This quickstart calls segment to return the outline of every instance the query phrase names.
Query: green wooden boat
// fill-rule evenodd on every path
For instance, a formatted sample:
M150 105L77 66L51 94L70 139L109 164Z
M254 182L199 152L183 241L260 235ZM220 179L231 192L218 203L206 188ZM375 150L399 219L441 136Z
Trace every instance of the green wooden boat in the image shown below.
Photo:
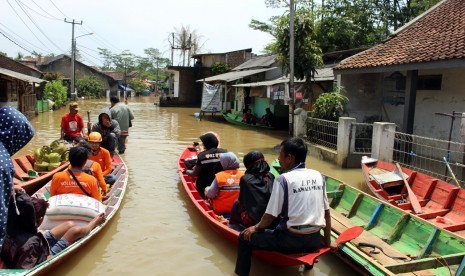
M224 111L221 112L226 121L232 124L241 126L246 127L266 128L267 129L274 129L274 127L269 126L261 124L257 122L256 124L248 124L242 121L242 114L238 113L239 114L234 114Z
M332 231L337 234L353 226L360 226L364 228L363 233L357 238L341 247L336 254L349 264L362 273L376 275L465 275L465 239L449 231L442 229L427 221L389 204L333 178L325 176L327 193L330 201L332 221ZM276 159L272 164L271 168L279 170L279 163Z

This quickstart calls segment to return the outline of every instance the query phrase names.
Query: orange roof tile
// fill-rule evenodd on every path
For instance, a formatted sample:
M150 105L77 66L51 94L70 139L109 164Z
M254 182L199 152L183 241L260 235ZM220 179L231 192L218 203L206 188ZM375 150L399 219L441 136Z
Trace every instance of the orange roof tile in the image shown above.
M461 0L446 0L416 19L411 25L407 25L397 33L387 40L382 43L359 54L351 57L341 62L335 69L356 69L416 63L460 59L465 59L465 1Z

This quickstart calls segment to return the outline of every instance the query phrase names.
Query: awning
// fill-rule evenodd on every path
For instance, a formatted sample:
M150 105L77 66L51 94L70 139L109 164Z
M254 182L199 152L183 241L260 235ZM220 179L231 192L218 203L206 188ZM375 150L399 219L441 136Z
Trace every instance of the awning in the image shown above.
M234 71L210 77L203 79L197 80L197 82L201 82L206 81L204 82L219 81L229 82L240 79L244 77L256 74L274 69L276 69L276 67L271 67L273 68L268 68L256 69L241 71Z
M14 78L22 80L28 82L35 83L39 83L46 82L46 80L45 80L31 76L20 73L3 68L0 68L0 74L6 75Z
M314 77L313 81L317 82L326 81L333 81L334 79L333 68L335 65L331 65L320 68L318 68ZM288 83L289 81L289 77L282 77L272 80L258 82L252 83L248 83L232 85L232 86L237 87L249 87L266 86L270 86L275 84L284 83ZM294 83L304 83L306 79L300 80L294 79Z
M122 91L132 92L134 90L130 88L130 87L122 85L119 85L119 88L123 90Z

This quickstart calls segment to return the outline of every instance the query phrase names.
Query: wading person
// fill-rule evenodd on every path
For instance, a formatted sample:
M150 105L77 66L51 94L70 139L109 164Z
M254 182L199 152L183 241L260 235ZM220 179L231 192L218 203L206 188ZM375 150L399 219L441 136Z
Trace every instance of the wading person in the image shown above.
M118 97L114 96L110 98L111 103L111 107L110 111L112 119L116 120L119 124L121 132L118 141L118 151L121 155L125 152L126 148L125 144L127 136L129 135L129 128L132 124L131 121L134 120L134 116L132 112L129 107L125 104L120 102Z
M244 230L239 236L238 251L235 273L239 275L249 275L251 264L252 251L256 249L289 253L299 253L315 251L323 245L330 246L333 250L337 248L335 244L331 243L330 235L331 229L331 220L328 201L326 194L324 177L317 171L305 168L305 163L307 152L307 146L301 138L290 138L282 141L279 156L279 160L283 173L275 180L270 198L265 213L257 224ZM275 229L266 229L279 215L282 219ZM324 240L322 241L320 234L320 229L324 229Z

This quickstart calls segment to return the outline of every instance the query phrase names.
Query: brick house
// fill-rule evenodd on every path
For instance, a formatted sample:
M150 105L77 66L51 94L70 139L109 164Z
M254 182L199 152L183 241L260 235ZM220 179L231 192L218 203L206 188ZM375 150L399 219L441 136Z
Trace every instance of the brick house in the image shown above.
M444 116L438 116L434 113L450 113L454 111L465 112L465 83L463 79L465 72L465 6L463 0L443 0L430 9L413 20L394 33L386 40L380 44L342 61L334 70L338 84L346 88L350 102L347 107L348 115L362 121L370 117L376 117L380 121L392 122L400 126L402 132L448 140L451 119ZM458 130L454 132L452 138L457 141L463 139ZM460 120L456 120L455 130L460 129Z
M237 66L252 58L252 49L245 49L222 53L217 53L197 54L192 56L196 61L193 67L173 66L169 66L164 70L170 74L170 79L168 83L169 89L168 93L163 96L160 101L160 106L172 106L195 107L199 107L201 103L203 85L195 80L206 78L212 76L211 67L215 62L226 63L232 68Z
M70 81L72 76L71 67L71 58L66 55L60 55L39 63L36 65L42 72L46 72L59 73L63 75L65 81ZM75 63L75 67L76 81L88 75L92 75L102 82L105 90L110 90L111 92L116 94L118 87L118 83L111 77L99 71L76 60ZM104 96L104 91L102 91L102 96ZM67 96L70 97L70 94Z

